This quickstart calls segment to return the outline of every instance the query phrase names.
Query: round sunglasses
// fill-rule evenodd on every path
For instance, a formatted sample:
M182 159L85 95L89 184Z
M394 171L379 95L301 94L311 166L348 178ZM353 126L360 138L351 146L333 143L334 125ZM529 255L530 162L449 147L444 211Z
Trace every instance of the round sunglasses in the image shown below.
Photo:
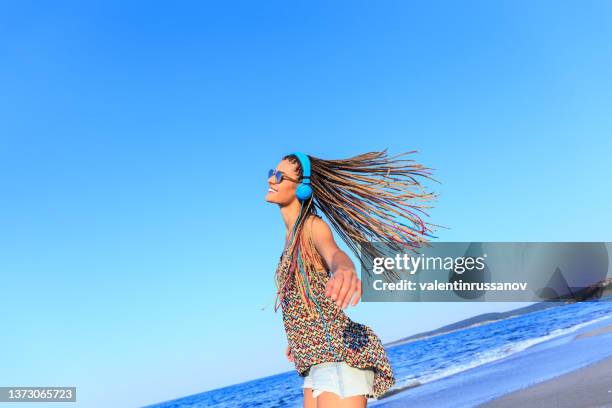
M273 176L275 177L276 184L280 183L281 182L285 179L292 181L297 183L298 181L288 176L284 173L278 170L274 169L270 169L268 172L268 179Z

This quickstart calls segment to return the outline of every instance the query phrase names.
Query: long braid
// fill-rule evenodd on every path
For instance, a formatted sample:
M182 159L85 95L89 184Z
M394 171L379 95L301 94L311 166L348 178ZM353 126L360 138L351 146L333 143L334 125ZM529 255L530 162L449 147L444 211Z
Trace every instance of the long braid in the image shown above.
M316 302L312 289L312 274L317 272L317 266L323 265L323 261L316 249L312 239L311 228L305 228L305 224L308 219L313 220L307 215L312 214L311 208L312 204L312 200L308 200L302 204L297 220L296 220L287 249L290 261L288 269L284 275L279 275L281 271L277 271L275 278L277 286L277 300L275 306L275 311L277 310L285 295L288 285L290 285L292 277L302 300L306 306L309 314L314 313L314 307Z

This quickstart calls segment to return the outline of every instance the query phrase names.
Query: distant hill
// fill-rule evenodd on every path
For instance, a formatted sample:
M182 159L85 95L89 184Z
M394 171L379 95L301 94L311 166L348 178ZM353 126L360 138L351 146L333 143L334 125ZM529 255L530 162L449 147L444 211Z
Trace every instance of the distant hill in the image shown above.
M424 338L443 334L490 322L504 319L561 305L566 303L564 302L540 302L535 304L505 312L501 312L485 313L444 326L434 330L420 333L385 344L385 347L397 345Z

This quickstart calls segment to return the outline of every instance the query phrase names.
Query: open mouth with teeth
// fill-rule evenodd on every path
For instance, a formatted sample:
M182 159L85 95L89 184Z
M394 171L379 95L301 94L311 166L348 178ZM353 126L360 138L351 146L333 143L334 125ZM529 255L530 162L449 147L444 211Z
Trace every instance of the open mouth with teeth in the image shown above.
M274 187L269 187L268 192L273 192L275 193L279 191L273 188Z

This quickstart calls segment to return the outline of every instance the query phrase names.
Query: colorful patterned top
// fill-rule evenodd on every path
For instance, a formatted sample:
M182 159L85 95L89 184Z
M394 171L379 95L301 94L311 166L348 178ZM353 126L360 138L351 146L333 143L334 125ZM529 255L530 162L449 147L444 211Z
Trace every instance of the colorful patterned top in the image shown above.
M325 295L325 287L332 273L323 269L313 275L310 285L318 304L320 312L313 314L308 312L296 288L294 276L286 277L290 267L290 253L286 248L280 258L277 271L283 280L288 277L287 292L281 302L284 326L296 369L301 376L306 376L312 365L327 362L344 361L351 366L364 369L372 369L374 373L373 395L366 395L367 398L378 398L394 385L395 379L385 351L380 340L369 327L352 321L333 300Z

